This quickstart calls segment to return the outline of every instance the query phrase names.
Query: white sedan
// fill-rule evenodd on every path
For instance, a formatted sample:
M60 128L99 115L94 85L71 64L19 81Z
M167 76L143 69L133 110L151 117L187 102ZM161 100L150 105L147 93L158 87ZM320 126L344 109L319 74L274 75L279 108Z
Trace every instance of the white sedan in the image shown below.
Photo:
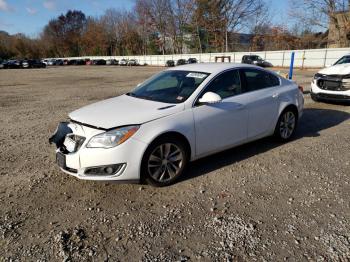
M54 135L49 140L57 145L56 160L62 171L81 179L109 181L144 181L156 186L166 186L177 180L183 173L189 161L193 160L264 137L274 135L282 141L287 141L293 136L302 113L304 102L302 93L296 84L270 71L250 65L222 63L213 64L190 64L166 70L152 77L136 87L132 92L86 106L69 114L70 121L60 123Z

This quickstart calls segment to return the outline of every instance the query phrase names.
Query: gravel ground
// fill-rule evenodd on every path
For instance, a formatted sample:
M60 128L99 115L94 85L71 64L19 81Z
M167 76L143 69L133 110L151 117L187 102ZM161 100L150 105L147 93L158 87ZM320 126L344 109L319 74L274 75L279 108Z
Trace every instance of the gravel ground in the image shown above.
M246 261L280 261L284 259L292 261L349 261L350 257L350 135L350 106L312 102L306 93L306 108L295 139L288 144L279 144L268 138L217 154L192 163L183 179L175 185L165 188L154 188L146 185L126 184L108 184L78 180L59 171L55 163L54 148L46 142L60 120L64 120L69 112L84 105L123 93L160 69L149 67L128 68L116 67L66 67L31 70L0 70L0 167L0 261ZM308 84L314 71L300 71L296 70L297 83Z

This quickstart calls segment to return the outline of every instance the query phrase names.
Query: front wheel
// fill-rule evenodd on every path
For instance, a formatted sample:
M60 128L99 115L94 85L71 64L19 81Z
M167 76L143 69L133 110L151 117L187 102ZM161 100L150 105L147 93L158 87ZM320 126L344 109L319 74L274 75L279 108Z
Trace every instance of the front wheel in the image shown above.
M297 115L296 111L291 108L286 108L288 109L284 110L280 116L275 129L274 135L281 141L287 141L291 139L295 132L297 124Z
M183 142L173 138L168 138L164 137L153 142L146 151L143 158L142 163L142 176L148 184L155 186L167 186L174 183L183 173L188 162L188 155L185 144Z

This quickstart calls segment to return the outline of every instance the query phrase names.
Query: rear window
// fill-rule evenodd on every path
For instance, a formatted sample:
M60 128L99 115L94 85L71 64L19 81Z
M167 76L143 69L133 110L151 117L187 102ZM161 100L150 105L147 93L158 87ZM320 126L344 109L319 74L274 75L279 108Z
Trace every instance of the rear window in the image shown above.
M280 85L280 83L279 78L270 73L264 71L253 69L243 69L242 72L245 79L246 85L246 92L258 90L271 87Z

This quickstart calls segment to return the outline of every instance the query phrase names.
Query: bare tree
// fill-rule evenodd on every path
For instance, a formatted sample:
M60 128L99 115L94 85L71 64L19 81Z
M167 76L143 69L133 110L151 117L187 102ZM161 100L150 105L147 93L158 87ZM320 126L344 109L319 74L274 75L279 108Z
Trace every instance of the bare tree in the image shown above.
M346 5L344 0L289 0L289 15L293 18L295 18L305 23L321 28L328 29L329 24L330 20L334 20L335 16L338 11L344 11L348 6L348 4Z
M316 29L323 30L329 29L329 39L333 37L333 41L338 42L337 44L341 46L344 45L344 46L348 45L349 41L347 41L347 45L342 39L347 39L350 34L350 21L346 21L344 18L344 12L349 10L349 0L290 0L290 16L296 19L300 23L308 24L312 26Z
M171 0L137 0L135 5L142 5L144 9L143 10L150 20L151 25L156 33L159 35L159 40L158 45L163 55L166 51L165 49L165 45L167 34L167 24L172 13L171 10ZM142 1L144 3L138 3Z
M110 8L106 10L104 14L101 18L101 22L103 25L106 31L106 36L108 44L108 54L111 55L116 55L117 53L117 49L118 41L120 41L120 30L119 28L120 18L123 13L119 10L112 8Z
M262 23L267 16L268 12L268 8L265 3L261 0L225 0L224 11L225 23L225 51L228 52L228 31L234 32L238 32L244 27L248 27L251 21L255 21L256 24Z

